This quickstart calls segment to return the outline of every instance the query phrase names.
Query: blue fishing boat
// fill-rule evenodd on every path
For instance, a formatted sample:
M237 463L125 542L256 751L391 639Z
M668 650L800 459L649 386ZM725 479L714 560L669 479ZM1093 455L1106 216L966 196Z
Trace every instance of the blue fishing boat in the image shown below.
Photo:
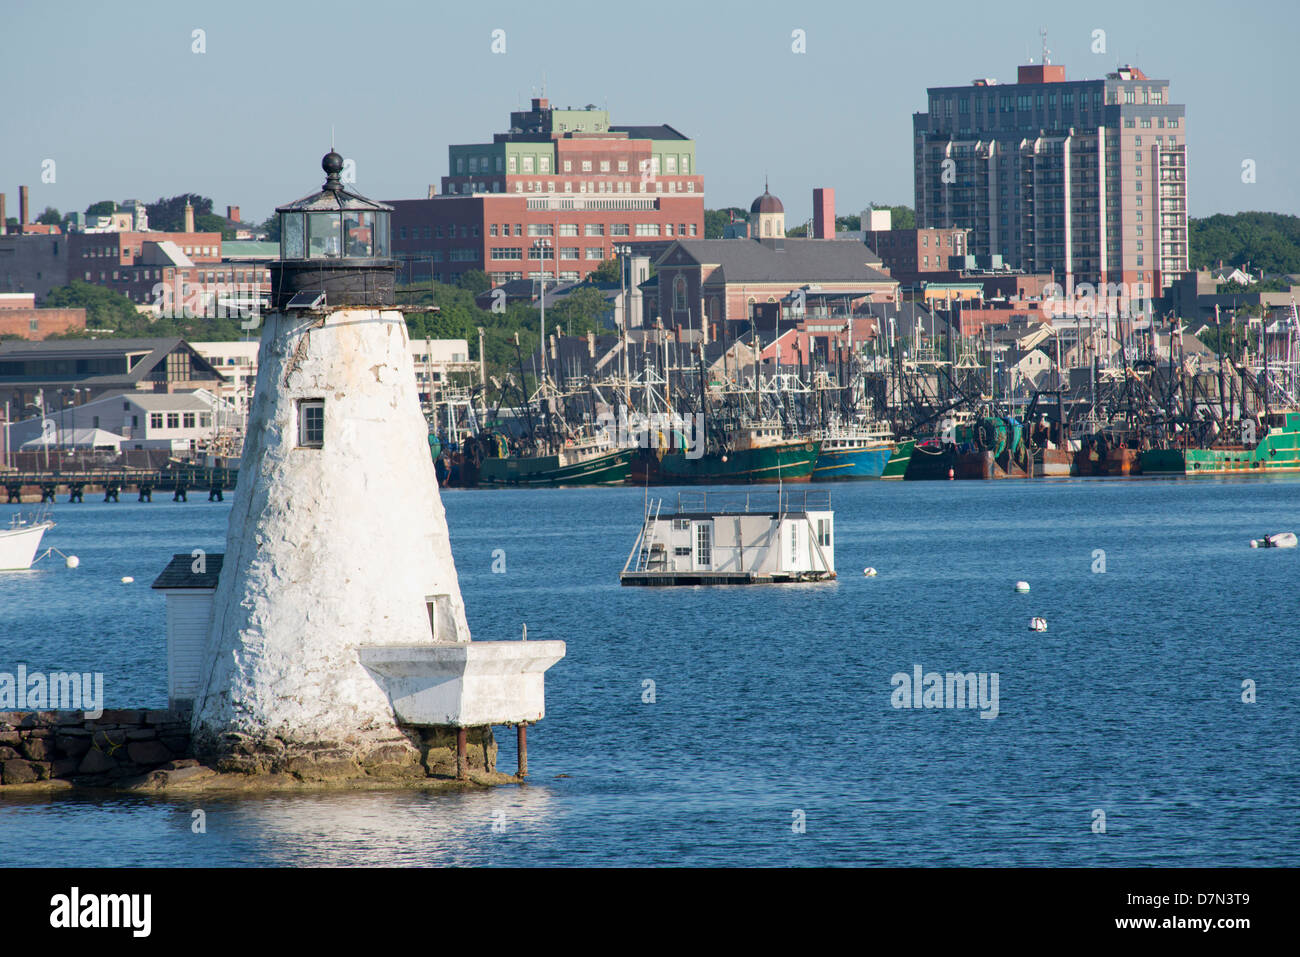
M886 427L849 426L827 429L814 433L811 437L820 442L820 450L812 476L812 481L830 481L854 479L881 479L898 446Z

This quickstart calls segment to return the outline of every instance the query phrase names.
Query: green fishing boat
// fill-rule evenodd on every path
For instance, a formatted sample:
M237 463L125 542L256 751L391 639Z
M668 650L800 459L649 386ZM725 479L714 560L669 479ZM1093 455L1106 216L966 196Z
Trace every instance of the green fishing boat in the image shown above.
M483 459L479 468L478 485L525 486L613 485L624 483L628 477L633 453L631 449L609 449L573 448L550 454L527 456L490 457Z
M1204 448L1170 448L1143 450L1139 457L1142 474L1218 475L1300 471L1300 411L1272 412L1266 420L1267 431L1254 448L1224 443Z
M916 438L898 440L895 448L881 476L882 479L903 479L906 472L916 443Z

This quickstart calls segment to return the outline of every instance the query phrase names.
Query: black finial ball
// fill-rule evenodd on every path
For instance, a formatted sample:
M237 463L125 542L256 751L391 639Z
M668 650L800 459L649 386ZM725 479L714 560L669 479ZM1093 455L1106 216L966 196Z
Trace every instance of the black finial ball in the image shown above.
M343 168L344 164L343 156L332 150L324 156L321 162L322 169L331 177L337 176Z

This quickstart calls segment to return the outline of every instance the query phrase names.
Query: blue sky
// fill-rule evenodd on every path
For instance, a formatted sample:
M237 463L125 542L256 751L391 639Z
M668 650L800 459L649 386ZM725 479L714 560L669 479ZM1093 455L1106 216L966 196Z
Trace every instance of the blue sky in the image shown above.
M30 185L34 215L48 205L68 212L105 198L151 200L188 191L211 196L218 210L234 203L250 221L316 188L332 125L339 151L357 162L357 189L378 200L419 197L446 172L448 143L488 141L544 82L553 105L607 105L614 123L669 123L695 139L708 208L749 204L768 175L792 225L810 216L813 186L834 186L839 214L858 212L869 201L912 204L911 113L925 108L926 86L963 84L980 75L1013 82L1016 66L1039 56L1039 26L1047 26L1052 57L1073 78L1097 78L1123 61L1170 82L1173 102L1186 104L1191 215L1252 209L1300 213L1295 157L1300 143L1293 98L1300 5L1284 0L1250 3L978 3L746 2L456 2L248 2L3 0L0 4L2 117L0 128L0 188L17 216L17 185ZM491 53L494 29L505 30L506 53ZM1106 54L1090 52L1097 28L1106 31ZM1240 181L1245 158L1256 161L1256 182ZM804 30L807 53L792 53L793 30ZM206 53L192 52L195 29L205 30ZM42 163L54 159L55 183L42 183Z

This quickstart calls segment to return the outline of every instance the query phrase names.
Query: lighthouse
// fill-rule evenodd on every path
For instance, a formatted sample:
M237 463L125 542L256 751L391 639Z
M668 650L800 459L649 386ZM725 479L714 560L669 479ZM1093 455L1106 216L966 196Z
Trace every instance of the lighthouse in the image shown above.
M563 641L471 641L419 398L403 313L394 303L395 264L390 253L390 207L343 188L343 158L332 150L321 161L327 179L319 191L280 208L280 259L271 265L271 310L262 323L257 379L192 715L195 752L223 771L292 774L309 781L355 776L398 778L426 776L428 741L450 733L459 737L462 760L467 731L504 723L524 728L544 713L542 674L565 654Z

